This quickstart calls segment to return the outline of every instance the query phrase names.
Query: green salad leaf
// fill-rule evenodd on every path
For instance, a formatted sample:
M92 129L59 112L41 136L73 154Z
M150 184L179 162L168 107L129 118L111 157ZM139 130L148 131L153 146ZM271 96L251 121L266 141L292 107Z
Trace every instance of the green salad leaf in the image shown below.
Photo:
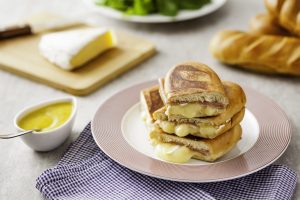
M139 15L147 15L152 13L156 11L156 8L155 1L151 0L134 0L133 10L134 14Z
M159 13L163 15L172 16L176 16L179 10L179 1L181 0L156 0Z
M105 6L122 11L128 15L142 15L140 16L148 15L154 13L159 13L163 15L170 16L176 16L180 10L185 9L192 10L201 8L202 6L211 2L211 0L96 0L96 4L100 6Z
M97 0L96 3L98 5L102 5L106 6L122 11L126 11L128 8L133 6L133 1L131 0Z
M188 9L193 10L201 8L204 5L210 3L210 0L183 0L179 2L180 6L180 8L184 9Z

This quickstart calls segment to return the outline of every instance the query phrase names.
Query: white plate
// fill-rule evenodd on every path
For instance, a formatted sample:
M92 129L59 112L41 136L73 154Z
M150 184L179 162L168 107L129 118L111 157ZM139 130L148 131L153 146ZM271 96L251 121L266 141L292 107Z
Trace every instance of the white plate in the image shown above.
M88 6L96 12L105 16L121 20L134 22L147 23L162 23L175 22L187 20L197 18L208 14L213 12L217 10L225 4L227 0L212 0L211 3L205 5L201 8L197 10L184 10L179 12L177 16L172 17L168 16L164 16L159 14L152 14L145 16L128 16L121 12L112 8L103 6L99 6L95 4L95 0L83 0Z
M145 125L140 116L140 103L137 103L128 110L122 119L121 128L124 139L136 150L152 158L166 162L155 155L154 149L151 145L149 141L148 133ZM246 109L245 115L243 121L241 122L242 130L243 130L242 139L238 142L237 146L228 153L216 161L214 162L208 162L192 159L188 163L180 164L181 165L202 165L215 164L233 159L243 154L252 148L256 142L259 136L259 126L257 121L253 114L248 110ZM179 164L178 162L174 164Z
M147 139L145 137L145 127L141 121L138 108L139 96L141 90L157 84L157 81L151 81L132 86L117 93L105 101L98 109L92 121L92 134L98 146L112 159L125 167L143 174L168 180L187 182L212 182L228 180L241 177L255 172L269 165L279 158L285 151L291 139L291 126L287 117L280 107L263 95L248 87L243 87L247 97L246 112L245 119L242 123L243 131L243 138L239 143L237 149L232 151L218 162L214 164L200 163L184 165L178 164L173 164L161 161L151 155L151 148L145 147ZM123 138L122 128L126 136ZM139 140L142 144L137 144ZM259 125L259 135L258 132L258 123ZM132 125L126 125L127 122Z

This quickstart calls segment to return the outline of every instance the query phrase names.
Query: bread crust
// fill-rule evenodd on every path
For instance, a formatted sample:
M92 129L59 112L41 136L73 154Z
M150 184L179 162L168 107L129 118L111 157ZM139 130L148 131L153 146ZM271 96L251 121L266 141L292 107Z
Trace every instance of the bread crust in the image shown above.
M228 103L228 100L225 94L224 88L217 74L210 68L204 64L190 61L182 63L175 66L169 70L165 78L164 89L165 97L168 104L199 102L205 102L203 101L223 103L225 107Z
M239 31L235 31L227 30L228 31L223 31L215 35L210 44L210 50L214 57L224 63L232 65L241 66L244 68L256 71L262 72L284 74L295 75L300 76L300 39L290 37L286 37L266 35L254 35Z
M292 33L296 34L296 35L300 36L300 20L299 22L300 14L300 1L296 0L265 0L265 4L267 9L272 16L276 18L280 25Z
M160 86L156 85L141 91L140 94L140 100L142 108L143 111L146 112L147 118L152 120L153 121L154 121L152 115L155 111L163 107L164 105L163 101L161 99L159 92L159 87Z
M261 13L251 18L249 25L249 29L250 33L260 35L275 35L286 36L290 36L293 35L279 25L276 18L275 18L271 15L267 13Z

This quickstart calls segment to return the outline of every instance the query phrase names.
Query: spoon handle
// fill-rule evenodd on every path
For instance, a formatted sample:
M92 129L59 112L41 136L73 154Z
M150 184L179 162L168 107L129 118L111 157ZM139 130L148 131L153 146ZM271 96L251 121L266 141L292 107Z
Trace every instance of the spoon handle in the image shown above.
M23 135L30 133L34 132L32 131L34 130L28 130L30 131L26 131L12 134L2 134L4 135L0 134L0 139L8 139L17 137Z

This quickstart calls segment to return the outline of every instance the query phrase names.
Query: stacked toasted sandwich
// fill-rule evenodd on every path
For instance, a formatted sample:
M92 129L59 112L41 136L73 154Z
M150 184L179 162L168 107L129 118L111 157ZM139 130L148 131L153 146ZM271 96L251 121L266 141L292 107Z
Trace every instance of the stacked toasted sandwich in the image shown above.
M242 130L239 124L243 118L245 110L246 97L241 87L234 83L226 81L221 82L216 73L207 66L203 64L192 62L187 62L176 66L172 68L164 79L159 79L159 85L146 89L141 92L141 101L144 114L150 134L150 138L153 143L157 155L162 159L173 162L187 162L189 159L194 158L206 161L213 161L221 157L233 148L241 138Z

